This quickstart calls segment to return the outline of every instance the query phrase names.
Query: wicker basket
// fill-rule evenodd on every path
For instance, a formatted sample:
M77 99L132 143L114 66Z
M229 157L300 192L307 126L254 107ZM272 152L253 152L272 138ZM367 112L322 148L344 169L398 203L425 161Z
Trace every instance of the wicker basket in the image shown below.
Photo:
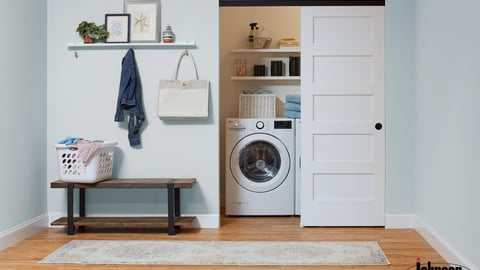
M276 94L240 94L239 105L239 118L275 118L276 106Z

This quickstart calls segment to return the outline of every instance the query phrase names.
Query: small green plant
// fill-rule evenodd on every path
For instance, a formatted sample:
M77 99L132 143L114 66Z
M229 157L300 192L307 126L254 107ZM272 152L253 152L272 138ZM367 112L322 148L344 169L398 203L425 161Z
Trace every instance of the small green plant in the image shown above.
M82 21L78 26L76 30L79 34L79 35L85 39L87 35L91 40L99 40L107 38L109 36L109 32L105 29L105 25L104 24L100 25L97 25L93 22ZM84 41L87 42L86 40Z

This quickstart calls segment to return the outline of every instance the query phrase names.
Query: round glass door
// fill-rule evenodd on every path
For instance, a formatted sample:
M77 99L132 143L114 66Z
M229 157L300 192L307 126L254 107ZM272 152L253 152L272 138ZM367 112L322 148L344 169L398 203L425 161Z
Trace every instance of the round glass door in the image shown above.
M276 188L282 184L288 174L290 167L290 156L284 144L276 138L267 134L253 134L242 139L234 148L230 157L230 167L233 175L238 184L244 188L253 192L267 192Z

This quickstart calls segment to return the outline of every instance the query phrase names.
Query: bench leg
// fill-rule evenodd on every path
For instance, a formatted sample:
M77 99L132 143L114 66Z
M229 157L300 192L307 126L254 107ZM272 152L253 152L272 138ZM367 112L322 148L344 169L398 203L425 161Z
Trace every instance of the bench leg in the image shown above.
M176 234L175 223L176 203L175 205L176 200L174 184L172 183L167 183L168 207L168 234L170 235L174 235Z
M181 215L180 212L180 189L178 188L173 189L175 190L175 216L179 216Z
M79 215L80 217L84 217L86 216L85 199L85 192L86 192L85 188L79 188Z
M84 188L79 188L79 217L85 217L86 215L86 209L85 204L86 198L85 200L86 189ZM78 229L81 230L85 229L85 226L78 226Z
M73 210L74 206L74 183L67 183L67 231L68 235L75 235L74 226Z

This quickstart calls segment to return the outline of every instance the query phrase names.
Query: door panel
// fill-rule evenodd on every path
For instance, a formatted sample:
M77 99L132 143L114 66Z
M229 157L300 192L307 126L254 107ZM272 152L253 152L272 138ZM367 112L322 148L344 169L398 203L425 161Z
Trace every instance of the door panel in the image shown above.
M302 193L301 226L384 226L385 182L385 128L375 129L375 123L385 125L384 52L384 7L373 6L369 7L302 7L302 146Z

